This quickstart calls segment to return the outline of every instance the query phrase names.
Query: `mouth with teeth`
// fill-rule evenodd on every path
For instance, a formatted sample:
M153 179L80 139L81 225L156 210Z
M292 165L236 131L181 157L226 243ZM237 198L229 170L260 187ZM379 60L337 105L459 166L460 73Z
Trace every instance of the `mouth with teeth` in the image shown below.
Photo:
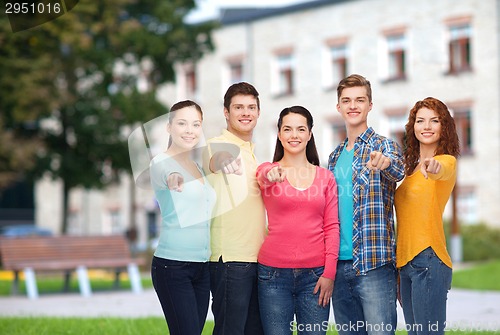
M242 119L240 120L239 121L239 122L246 125L251 123L253 121L250 119Z

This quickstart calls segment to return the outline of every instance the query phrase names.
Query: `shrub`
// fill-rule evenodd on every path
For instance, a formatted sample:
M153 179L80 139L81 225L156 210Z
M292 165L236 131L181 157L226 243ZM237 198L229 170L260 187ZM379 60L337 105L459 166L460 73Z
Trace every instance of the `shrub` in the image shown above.
M463 261L482 261L496 259L500 259L500 228L492 227L480 222L479 224L467 225L460 225L460 235L462 236L463 256ZM448 237L451 235L449 233L450 229L448 221L445 225L445 231ZM448 248L451 246L448 243Z

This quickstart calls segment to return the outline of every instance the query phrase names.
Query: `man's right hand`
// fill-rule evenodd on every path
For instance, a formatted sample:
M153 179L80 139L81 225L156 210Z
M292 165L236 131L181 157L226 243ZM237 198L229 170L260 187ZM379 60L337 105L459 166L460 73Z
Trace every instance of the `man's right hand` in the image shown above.
M225 174L231 174L242 175L243 173L241 161L241 157L237 157L235 160L233 157L222 160L220 166L220 170Z

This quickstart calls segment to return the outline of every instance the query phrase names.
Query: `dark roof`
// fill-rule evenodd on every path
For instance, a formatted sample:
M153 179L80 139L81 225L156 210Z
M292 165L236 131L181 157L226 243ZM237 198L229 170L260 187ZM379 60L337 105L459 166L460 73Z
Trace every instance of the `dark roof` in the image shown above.
M239 24L238 23L254 21L270 17L302 11L328 5L330 5L348 1L356 1L354 0L317 0L281 7L258 7L236 8L221 8L219 22L223 25Z

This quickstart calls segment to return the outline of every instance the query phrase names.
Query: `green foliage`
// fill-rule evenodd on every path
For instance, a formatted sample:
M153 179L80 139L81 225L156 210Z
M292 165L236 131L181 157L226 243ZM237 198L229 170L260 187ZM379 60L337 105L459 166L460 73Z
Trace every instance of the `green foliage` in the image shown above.
M463 259L465 262L474 261L480 261L500 259L500 229L483 224L477 224L475 225L462 225L460 229L460 233L462 237L463 245Z
M67 196L74 187L99 188L115 181L122 171L130 171L126 139L131 126L148 121L168 111L156 100L157 86L174 80L174 66L175 62L194 61L213 48L210 35L213 24L187 25L183 19L195 5L194 0L157 1L153 0L111 0L103 1L81 0L72 10L57 19L28 30L12 33L7 16L0 16L0 139L0 188L8 182L27 175L34 179L49 175L63 182L64 221L67 216ZM26 148L20 152L13 150L20 143ZM61 230L66 232L66 220Z
M492 261L482 264L477 265L471 268L455 271L453 272L452 287L461 288L479 290L491 290L500 291L500 281L497 279L500 278L500 260Z

